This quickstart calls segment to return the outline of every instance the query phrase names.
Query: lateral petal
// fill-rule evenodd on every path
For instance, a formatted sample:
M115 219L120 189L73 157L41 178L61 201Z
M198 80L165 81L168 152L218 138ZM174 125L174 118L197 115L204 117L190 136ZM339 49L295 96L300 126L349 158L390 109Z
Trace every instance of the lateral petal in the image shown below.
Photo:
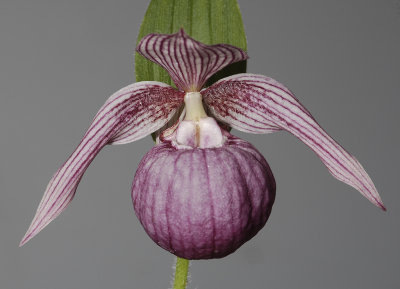
M254 133L268 133L274 130L283 129L293 134L311 148L319 157L334 177L356 189L376 206L386 210L380 197L372 181L360 163L325 132L306 109L287 88L275 80L265 76L252 74L237 74L223 79L201 92L205 103L217 119L228 124L234 128L242 131Z
M128 86L113 94L100 109L77 148L68 159L53 176L46 189L35 216L28 230L22 240L20 246L24 244L37 234L63 211L73 198L77 187L85 171L99 151L107 144L119 144L131 142L150 134L163 126L173 115L183 101L183 93L165 84L157 82L139 82Z
M161 66L167 71L178 88L185 91L199 91L210 77L215 73L230 64L236 62L248 59L247 54L241 49L231 45L226 44L206 45L191 38L181 29L177 34L149 34L142 38L136 49L138 53Z

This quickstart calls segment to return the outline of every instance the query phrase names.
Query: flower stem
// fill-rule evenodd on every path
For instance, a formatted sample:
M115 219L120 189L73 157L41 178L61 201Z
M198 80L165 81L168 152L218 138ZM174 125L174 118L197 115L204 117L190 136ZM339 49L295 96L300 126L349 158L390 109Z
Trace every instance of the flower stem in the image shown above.
M174 280L173 289L185 289L187 284L188 271L189 265L189 260L177 257L175 271L175 275Z

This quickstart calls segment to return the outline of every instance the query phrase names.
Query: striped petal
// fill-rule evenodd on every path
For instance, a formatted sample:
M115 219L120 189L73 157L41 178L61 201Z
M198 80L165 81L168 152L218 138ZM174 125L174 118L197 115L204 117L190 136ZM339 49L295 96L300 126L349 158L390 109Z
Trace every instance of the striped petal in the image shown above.
M91 125L78 146L69 158L54 175L48 185L32 222L21 242L20 247L37 234L63 211L73 198L77 187L85 171L98 152L107 144L120 144L135 141L161 128L173 115L183 101L183 93L165 84L157 82L140 82L128 86L120 90L111 96L101 108L95 117Z
M283 129L288 131L297 137L312 149L319 157L334 177L356 189L375 205L385 210L383 203L371 179L358 161L328 135L318 124L312 116L287 88L278 82L266 76L250 74L239 74L221 80L202 92L203 98L210 111L217 119L230 125L234 128L242 131L254 133L267 133L274 130Z
M199 91L205 83L213 74L232 63L248 59L247 54L242 50L236 47L226 44L206 45L189 37L182 28L177 34L150 34L142 38L136 49L138 53L150 60L162 66L167 71L178 88L185 91Z

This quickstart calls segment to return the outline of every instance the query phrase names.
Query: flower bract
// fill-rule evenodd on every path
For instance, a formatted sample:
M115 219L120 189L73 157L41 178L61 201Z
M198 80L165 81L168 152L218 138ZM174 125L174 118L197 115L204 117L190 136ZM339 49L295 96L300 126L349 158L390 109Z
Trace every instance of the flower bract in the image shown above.
M176 88L160 82L150 81L134 83L113 94L100 109L76 150L53 176L40 203L35 216L21 243L22 246L46 226L63 211L73 198L79 183L85 171L98 152L107 144L122 144L132 142L153 133L157 132L157 143L143 158L134 177L132 188L132 199L136 214L150 238L163 248L180 257L188 259L220 258L232 253L257 233L267 223L275 198L275 181L267 161L251 144L232 135L229 128L251 133L269 133L284 130L294 135L314 151L335 178L355 188L376 206L385 209L375 186L359 162L324 131L310 113L284 85L269 77L253 74L239 74L224 78L208 87L204 87L208 79L215 73L230 64L247 59L247 54L239 48L226 44L206 45L191 38L182 30L173 35L153 34L145 36L138 45L137 51L146 58L160 65L168 72L175 84Z

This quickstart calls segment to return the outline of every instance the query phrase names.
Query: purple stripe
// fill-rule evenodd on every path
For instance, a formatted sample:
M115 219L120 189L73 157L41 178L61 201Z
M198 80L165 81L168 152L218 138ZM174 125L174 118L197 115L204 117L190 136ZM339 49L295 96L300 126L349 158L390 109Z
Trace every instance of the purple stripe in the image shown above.
M173 59L177 59L177 50L178 52L177 46L177 42L175 41L171 41L169 45L170 49L173 52L170 54L168 54L169 60L174 66L175 70L173 75L171 72L171 78L174 74L178 76L181 71L179 64L177 61L173 61ZM179 82L182 77L173 77L178 79L174 79L174 81L176 85L178 88L182 87L183 83ZM177 83L178 81L179 85Z
M171 41L171 44L170 44L173 48L173 54L167 56L171 57L170 58L170 62L175 64L176 70L176 75L170 75L173 79L175 83L178 88L182 88L184 85L184 83L180 80L183 80L183 75L181 75L182 70L180 61L173 61L173 59L178 59L178 53L179 49L177 41Z
M271 91L266 90L267 94L265 94L265 96L277 106L281 107L285 109L291 113L292 115L296 116L302 120L310 126L306 127L300 124L295 120L294 119L289 117L289 115L284 115L294 123L297 123L299 127L303 128L304 130L309 132L309 133L320 141L324 143L329 142L327 145L332 147L332 144L334 144L334 142L330 137L325 135L321 133L322 128L319 128L321 127L315 125L314 121L311 122L306 119L286 106L281 105L281 104L274 100L268 95L268 91L269 92L276 95L277 96L282 98L280 95ZM348 159L348 156L344 155L342 151L339 151L339 155L338 156L342 155L341 159L343 162L343 159ZM257 99L260 101L264 100L262 98L263 94L259 94L260 93L256 92L251 88L248 89L260 95L261 95L261 98ZM336 149L343 150L343 148L338 148L335 144L334 146ZM324 149L323 150L330 154L329 152ZM314 131L309 129L311 128L310 127L314 129ZM294 105L298 108L300 107L296 105ZM303 131L299 129L300 132L304 132ZM287 128L290 130L290 127ZM322 135L322 137L320 136L317 135ZM311 136L310 139L312 139ZM319 143L318 146L320 146Z
M83 170L88 167L85 165L92 160L97 153L105 144L102 144L102 142L98 142L94 150L93 151L91 146L89 151L92 150L87 158L86 157L84 162L80 164L82 157L75 163L74 168L79 165L79 169L75 171L75 172L72 176L63 174L58 180L58 182L68 176L68 180L66 184L64 182L62 191L57 197L55 201L53 201L51 206L47 209L47 213L45 216L49 213L53 211L53 209L60 199L66 195L68 196L71 192L70 190L71 185L75 186L80 179L79 175L81 175L83 167ZM49 191L49 197L39 213L39 217L43 212L43 211L53 195L57 186L51 191ZM56 209L48 220L52 221L54 215L56 215L60 208L63 208L64 200ZM39 222L37 222L35 227L31 230L36 232L38 227L42 224L45 219L42 217ZM69 166L65 169L68 170ZM44 227L46 225L46 224L42 226Z
M338 149L335 145L336 151L332 152L337 154L338 157L340 157L341 161L338 160L332 153L327 150L321 145L319 144L311 137L299 128L302 128L309 132L315 136L314 132L320 133L320 128L315 128L315 126L310 125L315 129L315 132L308 130L308 128L303 126L299 124L295 121L287 116L292 121L297 124L299 133L300 132L312 142L314 150L324 152L325 157L324 162L330 160L332 161L341 167L351 175L357 181L366 189L368 194L377 201L375 197L369 192L370 190L356 175L343 164L341 162L346 161L350 161L350 166L357 170L359 169L352 161L351 157L344 155L342 149ZM346 179L351 183L353 183L353 181L349 179L339 171L337 167L334 166L334 164L326 163L327 165L332 166L331 168ZM271 100L276 104L289 111L293 114L297 116L305 122L309 124L306 120L286 107L282 106L275 102L276 101ZM315 137L324 142L327 140L332 144L330 137L321 138ZM361 174L361 178L365 180L368 184L369 182L365 175ZM290 130L290 126L286 129ZM358 187L360 184L357 184ZM297 137L301 137L301 135ZM316 149L319 148L320 150Z
M170 87L166 87L146 84L147 88L146 91L138 84L138 91L118 94L111 97L96 115L95 120L74 152L53 177L48 186L31 225L27 233L22 242L24 243L55 218L61 212L74 196L76 188L84 172L100 149L114 136L117 131L129 125L138 125L134 129L138 133L146 129L155 127L151 119L143 117L150 112L154 120L159 120L165 117L165 122L160 122L155 130L162 126L174 112L173 106L178 107L183 99L181 94ZM160 105L165 105L167 100L168 96L173 96L175 100L174 104L167 103L169 107L161 108L156 105L146 106L147 102L159 99ZM157 93L156 97L147 99L149 91ZM115 102L130 93L130 96L118 103ZM140 102L142 109L136 106ZM144 107L148 111L143 111ZM138 130L139 126L143 130Z
M168 40L168 38L166 37L164 38L160 38L155 40L153 44L153 48L151 51L156 55L156 59L155 57L152 57L153 61L160 61L164 64L162 66L170 73L174 72L173 71L172 66L171 68L170 62L166 60L163 56L165 55L157 52L160 52L160 47L164 46L164 42ZM150 49L149 52L150 54Z
M150 124L155 124L159 119L164 119L164 121L168 121L173 114L175 109L180 103L177 102L169 108L170 112L166 115L164 109L154 105L150 107L149 111L139 110L141 114L136 115L134 119L133 117L128 121L124 125L121 129L122 133L115 134L112 139L113 142L117 140L119 141L122 139L127 138L135 134L144 127L139 125L143 123L145 125ZM130 128L130 127L134 122L136 127ZM139 118L141 118L140 122L136 123ZM141 117L145 114L147 114L147 117ZM122 130L129 128L126 132ZM160 108L157 110L155 109Z
M291 91L283 85L275 80L269 77L261 75L253 74L240 74L232 77L230 78L240 81L252 82L261 83L267 83L273 86L285 91L286 93L291 95L297 100L294 95L292 95ZM229 81L229 77L228 80L226 77L225 81ZM260 80L255 80L258 79Z
M293 104L297 104L299 102L298 101L295 97L288 89L283 86L279 86L278 84L273 84L265 81L256 81L256 80L243 77L238 77L236 78L232 77L233 80L231 80L223 79L220 83L219 81L220 84L228 82L232 85L232 82L238 82L238 86L240 86L244 83L243 82L247 85L252 85L268 92L275 93L271 90L267 90L265 87L261 87L255 84L260 84L267 85L271 86L286 93L289 97L286 97L280 96L289 102ZM302 106L298 106L300 107L298 108L311 117L312 117L309 111ZM273 80L273 79L267 78L267 81L277 82ZM240 90L241 86L240 88L237 90Z
M202 51L207 55L202 60L201 79L200 78L199 82L203 87L209 77L209 75L208 71L212 70L211 69L210 67L212 64L211 59L213 54L209 51L207 50ZM217 59L218 61L219 55L215 54L215 58L217 62ZM197 52L200 54L200 51ZM206 64L205 62L206 60ZM197 48L196 49L197 51Z
M246 53L240 49L230 45L222 44L209 46L201 43L191 38L182 31L172 35L154 34L147 35L143 38L136 49L138 53L166 69L179 89L186 91L194 89L200 90L208 78L216 72L226 66L234 62L247 59Z
M186 85L189 86L195 83L195 79L197 79L196 74L195 63L193 63L194 59L194 56L191 50L193 49L188 50L190 49L189 48L187 44L188 40L188 39L183 38L183 46L185 53L185 55L184 60L186 57L186 63L188 63L189 71L188 70L188 75L186 76L188 79Z
M287 89L282 86L280 86L276 84L275 85L271 83L264 81L258 81L246 79L241 80L239 77L238 79L234 81L241 81L245 82L250 85L250 83L252 83L251 85L258 88L262 89L262 90L276 94L271 90L269 90L264 87L255 84L262 84L271 86L286 93L289 97L285 97L281 95L278 95L283 98L292 104L295 105L299 103L298 101L292 93ZM304 107L300 105L298 108L305 113L311 117L312 117L309 111ZM273 79L271 79L266 80L269 81Z
M144 127L145 126L139 126L139 125L133 128L129 128L134 122L134 120L128 123L124 128L127 127L130 129L128 130L122 134L120 134L117 136L113 137L112 142L113 144L117 141L119 142L124 139L128 139L134 135ZM161 110L155 112L156 115L150 115L145 119L150 119L152 124L157 124L157 121L162 120L160 119L164 120L169 121L170 119L173 115L175 111L173 110L176 108L171 108L171 111L167 118L163 118L164 115L165 117L165 113ZM150 117L153 117L151 120Z
M334 155L330 152L324 149L322 145L317 143L317 142L300 128L304 128L306 131L310 131L306 127L302 126L294 121L291 126L286 129L292 132L294 131L289 128L295 126L300 133L300 135L295 135L301 139L305 137L313 144L308 145L318 154L324 156L322 159L325 164L329 166L328 169L335 171L339 175L340 175L350 183L354 184L356 187L359 187L360 184L355 184L352 179L349 179L349 177L342 173L337 166L341 167L345 171L347 171L349 175L353 176L355 180L362 185L367 191L371 197L376 198L368 191L370 191L356 175L344 165ZM334 150L335 155L339 152ZM283 118L280 119L284 122ZM350 163L352 164L354 168L354 164ZM330 160L330 162L327 161ZM345 159L348 160L350 159Z
M378 205L382 207L379 197L374 197L375 189L369 177L355 159L342 148L321 129L316 123L310 113L297 102L290 99L291 94L286 95L282 95L267 88L251 84L252 82L259 83L263 82L250 79L242 80L239 86L241 90L236 89L236 91L243 92L244 87L249 93L245 99L247 104L253 107L257 107L279 119L278 125L290 131L300 138L304 140L321 158L333 175L353 186L358 189L364 194L375 201ZM208 89L210 96L214 93L220 93L220 85L228 86L228 90L238 80L233 77L220 82ZM234 119L237 119L226 111L227 107L227 96L223 95L219 100L213 102L214 108L223 109L225 113ZM243 101L244 94L237 94L237 97L232 97L229 99L235 106L234 110L242 106L240 102ZM266 82L265 84L276 88L286 94L287 90L279 86L279 83L273 84ZM305 127L296 120L288 116L293 115L310 127ZM284 102L284 105L270 97L274 95L278 97ZM283 113L274 109L279 107L289 112L279 116ZM300 110L305 115L300 115L291 109L295 108ZM318 142L325 144L332 152L324 148L324 146ZM268 105L266 99L275 105ZM268 106L260 106L264 102ZM243 76L239 76L238 79L243 79ZM256 90L261 88L263 92ZM260 123L257 119L253 121ZM252 98L256 99L249 102ZM277 119L272 121L276 123ZM354 169L355 173L350 169ZM226 107L222 108L223 104ZM292 125L285 125L288 123Z
M273 131L280 130L280 128L275 125L265 114L254 108L254 106L250 106L246 100L238 102L234 102L235 108L230 109L235 111L235 113L244 116L248 119L250 119L254 122L261 122L250 116L251 114L255 114L267 121L266 123L262 123L265 126L258 127L253 124L247 123L246 121L242 121L233 115L229 114L229 103L225 103L224 100L229 98L234 99L237 97L237 94L231 93L224 91L222 97L215 97L213 94L214 86L213 86L206 90L202 94L203 98L209 108L210 107L213 111L214 103L217 105L220 104L219 109L220 107L219 115L215 114L217 118L219 118L229 115L230 117L238 122L245 124L247 127L263 129L263 131L258 130L258 133L265 132L265 128ZM269 128L266 128L265 125L269 125ZM241 111L238 109L240 107ZM223 115L221 110L223 110ZM218 88L215 89L218 90ZM237 91L240 92L240 90Z
M264 108L266 111L270 111L270 112L272 115L272 111L268 110L270 109ZM275 113L273 113L277 118L279 116ZM241 106L239 104L235 103L235 104ZM262 123L258 121L256 121L259 123ZM230 108L228 107L227 107L228 109Z
M185 53L185 50L186 46L184 45L179 45L179 42L178 44L178 50L180 54L181 60L176 59L177 62L180 67L183 65L183 70L181 67L180 72L181 73L180 77L179 81L180 80L184 86L182 88L186 89L184 90L189 90L190 88L188 84L189 81L186 79L185 78L190 76L190 74L188 74L190 64L187 63L187 60L184 53ZM184 75L183 72L183 71L185 71Z
M282 96L274 92L261 87L257 86L258 88L262 89L267 92L265 95L260 93L252 88L253 87L245 87L249 90L253 92L253 93L249 94L255 97L255 93L262 96L260 97L262 98L258 98L259 101L255 102L252 103L252 108L257 107L253 104L255 103L260 104L257 106L260 106L264 100L263 97L267 97L268 98L278 106L279 106L288 110L294 115L301 119L305 122L307 123L317 131L321 129L318 126L318 128L312 123L308 122L303 118L299 115L286 107L283 106L269 97L268 93L270 93L282 98L284 98ZM316 137L317 137L315 134L306 127L302 126L302 127ZM232 102L239 106L240 106L240 102L236 103L235 101ZM264 110L269 111L268 107L263 107ZM277 117L279 117L279 111L278 114L273 114ZM248 103L248 101L243 101L243 103ZM325 139L317 138L322 141ZM242 89L244 85L240 85ZM254 121L258 122L260 121L258 121L254 119ZM291 121L295 121L292 118ZM295 106L298 107L299 109L299 106ZM234 98L231 99L234 100Z
M87 153L86 152L83 156L79 153L83 150L83 145L77 154L77 150L72 154L70 158L60 169L54 177L49 188L47 192L49 193L47 200L43 204L39 212L42 213L42 212L44 208L50 200L54 192L59 185L61 180L65 177L65 173L69 170L71 165L73 165L73 169L75 169L79 164L81 159L88 153L92 154L91 153L92 148L93 150L93 145L89 148ZM77 163L76 161L75 163L75 159L79 156L80 156L80 158ZM56 186L53 186L55 180L57 180L57 182ZM67 184L63 183L62 186L64 186L64 190ZM75 155L71 161L70 160L73 155ZM73 176L73 178L76 174L76 171ZM64 166L68 163L70 163L66 166ZM103 128L99 128L98 131L101 129ZM59 177L60 175L61 173L61 177Z
M316 142L313 138L308 135L305 131L309 132L309 133L320 141L325 143L327 139L331 144L332 142L329 137L318 137L315 133L320 134L321 127L317 127L313 124L309 122L298 114L294 112L289 108L282 105L275 101L267 94L265 94L266 98L267 98L277 106L283 108L291 113L291 114L296 116L301 119L312 127L315 131L310 130L309 127L306 127L300 124L296 121L285 114L286 117L290 120L292 124L297 124L298 130L301 134L298 136L300 139L303 134L316 146L320 148L325 153L326 159L330 159L338 164L347 171L360 182L360 180L336 158L320 144ZM278 115L281 112L275 111L278 113L274 113L275 116L281 119L284 127L286 126L285 123L288 123ZM339 149L336 153L342 154L341 161L343 161L343 159L348 160L348 157L343 154ZM286 129L290 131L292 126L287 126ZM260 98L258 99L261 101L264 99ZM274 106L270 106L270 110ZM343 175L344 178L350 180ZM279 97L281 95L275 94ZM250 87L249 90L253 90ZM337 173L341 173L338 170ZM326 155L328 154L331 158ZM354 164L352 164L354 168ZM367 188L363 185L367 190ZM274 94L276 93L271 92ZM303 128L304 130L300 129Z
M79 146L78 145L79 151L78 149L74 151L70 157L63 165L57 172L50 187L49 188L49 193L50 191L54 192L55 189L59 184L62 178L59 178L55 187L55 188L53 187L54 181L54 180L58 178L58 177L62 170L64 172L68 170L73 163L74 163L73 170L78 165L79 161L76 164L75 160L80 154L87 144L95 138L97 133L104 128L111 118L106 122L103 126L99 127L96 126L101 120L111 113L111 110L105 114L102 118L89 128L89 131L94 130L92 129L97 128L97 130L90 138L86 138L84 137ZM43 208L45 207L50 199L50 198L43 204ZM122 107L118 112L118 113L121 111L126 107ZM93 146L88 149L89 153ZM88 132L85 136L89 135L89 133ZM127 107L130 104L126 104ZM70 158L74 156L72 159ZM81 157L79 160L82 159ZM69 163L68 165L66 164ZM64 166L67 165L66 167ZM50 196L52 195L51 193Z
M81 172L81 168L86 165L86 163L91 161L93 155L97 154L97 152L101 149L100 144L105 145L111 137L113 131L117 130L122 123L117 122L120 120L116 120L113 124L109 125L109 127L116 125L112 130L107 133L107 138L105 137L99 138L103 140L98 144L94 143L93 145L95 145L95 149L94 150L92 145L84 155L80 155L84 147L82 147L76 155L71 162L71 164L66 167L64 171L67 171L72 163L75 163L75 164L72 169L76 169L76 166L80 165L80 169L73 175L74 179L78 172ZM95 138L96 134L105 127L106 127L109 121L114 119L110 118L102 127L98 128L98 129L94 135L87 141L85 145L90 141ZM116 114L117 115L128 107L132 106L138 102L136 100L136 102L132 104L128 104L120 109ZM80 156L80 159L76 162L75 161L76 157L77 157ZM82 164L81 162L82 158L86 158L86 159ZM138 116L142 115L147 112L141 112ZM87 158L86 156L89 152L89 156ZM55 186L58 187L59 183ZM107 139L107 141L104 140Z
M236 107L229 107L229 103L220 104L226 106L223 108L220 106L219 108L223 109L224 113L222 114L219 110L219 114L215 114L217 118L221 118L221 116L229 116L236 121L244 124L246 126L237 126L240 128L246 128L244 127L260 129L262 130L253 131L253 132L264 133L266 129L270 131L276 131L281 129L272 123L264 113L258 111L252 106L246 105L246 101L234 103ZM262 123L250 115L255 114L262 118L268 122L263 123L262 122L263 126L259 127L239 119L233 115L229 114L229 110L234 110L236 113L246 117L247 119L251 119L254 122ZM211 102L209 102L208 95L204 95L204 99L209 107L214 111L214 103L218 105L218 100ZM237 96L225 94L223 98L231 97L235 97ZM231 126L235 128L232 123L228 122ZM242 112L239 111L238 108L242 109ZM251 128L247 130L252 131ZM267 124L268 128L265 127Z
M169 68L167 70L170 75L175 75L179 72L178 71L173 60L172 62L169 53L165 53L167 54L163 54L168 58L164 60L165 65ZM168 47L168 51L170 51L171 47L171 42L169 42L164 45L164 42L168 39L166 38L162 40L160 44L160 47L164 47L162 46ZM161 56L158 58L161 60L164 58ZM174 78L173 81L175 82ZM155 62L157 61L156 59Z
M106 102L100 109L95 116L94 120L95 119L107 108L111 105L112 105L118 100L122 97L128 95L128 94L132 94L129 98L140 94L144 91L148 91L149 87L152 88L160 87L161 88L169 88L169 86L163 86L155 84L150 84L136 83L130 86L136 86L141 87L139 86L145 85L145 87L138 89L140 88L132 88L132 90L131 90L120 95L119 95L111 100L110 100L113 96L110 97Z
M100 149L107 143L106 138L102 138L101 137L102 141L94 144L95 148L94 149L92 145L84 155L77 154L74 159L68 167L66 167L64 171L67 171L70 167L71 164L75 164L72 169L75 169L79 164L79 169L73 171L75 172L72 176L63 174L58 180L59 183L62 178L63 180L67 175L69 178L68 182L63 184L64 188L61 190L61 194L57 196L56 200L52 204L50 208L46 211L51 212L54 207L62 197L71 193L70 187L76 186L80 179L82 171L84 171L88 166ZM55 191L58 186L57 184L53 191L49 190L50 194L46 202L40 211L39 215L44 212L42 211L50 200ZM55 215L64 207L65 201L69 198L66 198L63 203L60 204L51 216L49 220L52 220ZM33 232L37 230L37 227L44 221L43 217L36 225L36 226L33 230ZM79 156L80 155L79 161L75 162L75 158ZM111 134L113 130L111 130L107 135ZM105 126L99 128L97 132ZM86 159L82 163L81 162L82 159ZM118 122L114 122L114 124L119 124ZM89 156L85 156L89 153ZM114 127L117 128L117 126Z

